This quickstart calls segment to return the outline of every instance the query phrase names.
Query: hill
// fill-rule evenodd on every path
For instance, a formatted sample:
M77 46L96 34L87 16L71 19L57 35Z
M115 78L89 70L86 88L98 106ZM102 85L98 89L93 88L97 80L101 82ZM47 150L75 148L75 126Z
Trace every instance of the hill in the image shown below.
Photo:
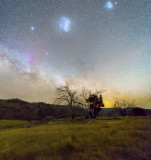
M124 109L126 110L126 115L129 116L151 116L151 109L146 109L138 107L133 107L135 108L128 108ZM110 116L108 117L112 116L110 117L115 116L121 116L120 110L119 112L117 109L111 108L103 108L101 112L100 111L99 115L105 117Z
M8 100L0 100L0 119L15 120L29 120L27 121L35 120L39 120L46 121L54 119L64 118L71 117L71 115L70 108L67 106L50 104L42 103L44 102L32 103L26 102L19 99L10 99ZM136 107L132 109L130 108L128 108L126 112L128 116L151 116L151 110ZM100 111L99 116L121 116L120 112L112 108L103 108L101 112ZM74 107L74 112L76 117L80 117L88 115L89 110L84 108L78 107Z
M42 102L36 103L30 103L23 101L19 99L11 99L7 100L0 100L0 119L19 120L29 120L27 121L36 120L40 120L53 119L69 117L71 116L70 109L68 106L59 105L47 104ZM74 107L75 116L85 116L87 113L88 112L84 109L79 107Z

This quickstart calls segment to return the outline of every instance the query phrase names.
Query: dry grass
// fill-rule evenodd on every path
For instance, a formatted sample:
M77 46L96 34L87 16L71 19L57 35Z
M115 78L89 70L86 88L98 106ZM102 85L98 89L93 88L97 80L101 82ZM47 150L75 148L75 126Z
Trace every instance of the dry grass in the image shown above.
M26 121L10 120L0 120L0 130L3 129L14 128L23 126L28 124L28 122Z
M60 120L46 124L41 125L29 128L20 128L5 130L0 130L0 160L81 160L145 160L151 160L151 118L147 117L126 117L120 120L112 119L99 119L88 122L90 123L79 122L71 123L68 119L64 120Z

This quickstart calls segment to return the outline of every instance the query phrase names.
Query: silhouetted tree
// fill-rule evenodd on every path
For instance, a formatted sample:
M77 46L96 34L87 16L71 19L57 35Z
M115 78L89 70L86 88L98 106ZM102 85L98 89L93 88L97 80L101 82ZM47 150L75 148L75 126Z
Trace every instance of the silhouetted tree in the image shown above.
M87 101L90 105L90 114L91 118L96 118L96 117L101 110L101 107L104 107L103 99L102 95L98 92L99 93L91 94L87 100Z
M55 101L57 104L67 104L65 105L69 106L71 113L72 120L75 118L74 109L73 107L77 104L78 104L78 96L76 96L77 92L73 90L71 90L71 88L68 82L66 82L66 84L61 86L57 88L57 94L58 96Z
M101 107L104 107L103 98L102 96L103 90L101 91L96 91L95 93L91 93L91 91L89 91L89 92L84 89L83 89L82 93L82 97L84 98L86 104L84 105L87 106L88 106L90 110L90 111L89 113L91 118L96 118L96 117L101 110Z
M113 109L114 107L114 112L111 113L117 112L115 113L120 112L121 116L125 116L130 112L131 112L134 107L136 106L135 101L130 101L123 99L125 100L118 100L118 99L114 102Z

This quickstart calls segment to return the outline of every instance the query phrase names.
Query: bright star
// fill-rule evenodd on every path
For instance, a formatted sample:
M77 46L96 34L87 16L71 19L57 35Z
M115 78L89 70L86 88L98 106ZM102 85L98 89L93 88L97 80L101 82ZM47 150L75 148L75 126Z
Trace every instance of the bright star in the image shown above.
M111 1L109 1L105 4L105 8L109 9L109 10L114 8L114 7Z
M71 20L69 18L65 17L61 17L59 21L59 28L60 30L65 32L69 32L71 28Z
M33 27L32 25L30 28L31 31L34 31L35 29L34 25Z

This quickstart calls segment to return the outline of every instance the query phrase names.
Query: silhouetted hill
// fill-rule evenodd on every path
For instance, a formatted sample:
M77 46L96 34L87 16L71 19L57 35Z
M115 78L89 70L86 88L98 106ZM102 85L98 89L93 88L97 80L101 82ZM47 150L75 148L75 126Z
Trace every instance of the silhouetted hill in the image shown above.
M145 109L146 114L147 116L151 116L151 109Z
M135 108L127 108L126 111L126 115L129 116L151 116L151 109L146 109L138 107L133 107ZM112 108L103 108L101 112L100 111L99 116L106 116L104 117L109 116L121 116L121 114L119 110Z
M58 105L48 104L42 102L36 103L30 103L23 101L19 99L11 99L9 100L0 100L0 119L7 119L26 120L40 120L58 118L62 118L69 117L71 116L70 109L69 107L61 105L62 106ZM87 112L85 109L78 107L74 107L75 115L78 116L84 116L88 113Z
M47 104L42 102L36 103L31 103L23 101L19 99L10 99L8 100L0 100L0 119L21 120L29 120L27 121L36 120L49 120L53 119L62 118L71 117L71 115L70 108L66 106L61 105ZM151 116L151 110L149 109L145 109L136 107L134 108L128 108L126 112L126 115L131 116ZM121 116L121 115L119 111L114 109L115 108L103 108L101 112L100 111L99 116ZM86 109L78 107L74 107L75 116L79 117L88 115L88 109Z

